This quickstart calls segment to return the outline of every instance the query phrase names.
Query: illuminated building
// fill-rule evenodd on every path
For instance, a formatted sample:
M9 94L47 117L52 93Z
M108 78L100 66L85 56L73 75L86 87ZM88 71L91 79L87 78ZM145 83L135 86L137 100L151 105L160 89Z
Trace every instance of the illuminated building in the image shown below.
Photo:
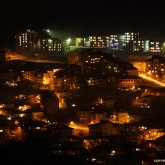
M89 86L106 86L107 84L107 78L105 76L97 75L95 76L90 76L86 78L86 81Z
M73 50L76 48L107 48L111 50L118 50L122 51L123 50L127 50L135 52L160 52L164 51L165 45L162 41L143 40L140 38L140 34L137 32L126 32L123 34L112 34L105 36L98 35L96 36L90 36L83 38L84 37L71 38L72 42L66 42L66 46L71 48L67 49L69 50ZM67 39L66 41L71 41Z
M138 73L145 73L146 69L146 62L133 62L133 66L138 69Z
M119 112L117 116L119 124L120 123L125 123L129 122L129 116L127 112Z
M138 76L138 70L135 68L134 67L126 69L126 72L128 76Z
M112 117L112 118L109 119L110 122L120 124L130 123L132 119L128 114L128 112L119 112L115 113Z
M49 53L57 52L61 52L62 50L62 41L60 39L56 38L44 38L46 39L41 39L40 44L41 53L42 52L51 52Z
M88 110L90 109L85 109L77 111L77 115L80 122L85 124L89 124L91 121L91 111Z
M77 38L73 39L75 40L75 45L76 47L80 47L95 48L103 48L110 47L110 43L109 39L110 40L109 36L88 36L90 37L82 38ZM73 44L72 46L74 46Z
M161 52L162 46L162 42L158 41L146 40L144 42L144 52Z
M69 64L76 64L80 66L81 68L81 72L84 73L91 73L100 71L101 67L101 65L100 65L104 58L103 57L101 52L97 51L96 51L92 49L92 50L87 51L83 51L79 53L76 53L72 52L74 53L70 52L72 53L67 53L67 57Z
M132 106L136 108L145 109L150 109L151 105L151 97L153 96L146 96L142 97L136 97L132 102Z
M59 109L63 109L61 110L67 109L67 105L65 100L68 96L68 92L64 93L66 92L61 93L63 92L56 92L56 94L59 100Z
M133 51L143 51L144 49L144 41L142 40L133 40Z
M107 117L105 113L102 112L104 111L99 111L99 109L97 109L97 107L93 109L91 109L85 108L81 109L78 111L77 112L77 116L80 122L84 124L91 124L100 123L100 121L108 119L107 118Z
M138 71L132 64L125 62L119 61L115 61L115 59L107 60L106 62L105 58L103 63L102 61L102 70L105 75L114 74L112 75L117 75L132 76L138 76Z
M165 135L165 131L164 133L161 129L146 129L148 130L144 130L144 139L147 140L154 140L160 137Z
M34 111L33 110L32 115L33 120L40 120L44 118L44 112L42 111Z
M104 54L103 52L96 49L88 49L79 53L75 53L73 52L67 53L67 58L69 63L79 65L81 69L81 73L86 75L86 82L87 82L89 86L105 86L109 84L115 82L110 77L109 75L121 76L122 75L123 77L130 76L138 76L138 71L133 65L126 62L119 61L114 58L112 54ZM124 85L124 82L126 81L123 80L122 86L130 86L134 86L137 81L135 80L129 80L125 82L128 82Z
M139 33L130 32L126 32L125 35L125 42L128 43L131 41L138 40L140 36L139 37Z
M91 36L84 38L76 38L76 46L78 46L90 48L118 48L119 44L119 42L118 41L122 38L118 36L121 36L116 34L115 35L103 36Z
M98 35L92 36L90 35L86 37L81 37L69 38L63 41L58 38L54 38L50 36L50 32L46 31L45 32L45 36L40 33L33 30L27 30L27 31L18 35L16 35L16 41L17 49L20 50L29 50L34 51L35 54L42 53L54 53L63 52L65 46L65 51L71 51L75 49L76 48L107 48L113 50L123 50L147 52L159 52L164 51L165 44L161 41L141 40L140 35L138 32L126 32L122 34L111 34L104 36Z
M23 74L23 78L29 80L33 82L35 82L35 71L33 70L31 71L23 71L22 74Z
M31 109L31 105L22 105L24 106L20 106L17 108L21 111L26 111L27 109Z
M128 55L127 60L127 62L132 63L134 67L138 69L138 73L145 73L146 71L147 65L146 61L152 58L152 55L144 53L133 53L132 55Z
M51 37L50 33L51 35L50 31L42 31L40 34L39 42L38 43L39 49L39 53L44 53L48 54L46 53L52 54L56 53L64 51L63 50L63 48L62 41L58 38Z
M89 39L85 39L84 42L85 43L86 41L86 47L87 45L90 47L103 48L118 48L116 49L122 48L131 41L138 40L139 40L139 33L128 32L124 34L113 34L106 36L89 36ZM90 43L88 44L87 44L88 41Z
M36 32L36 31L27 29L27 31L19 34L15 36L16 42L16 48L18 52L23 54L32 55L37 59L41 54L53 54L53 55L58 53L62 53L64 49L63 50L63 45L61 40L57 38L52 38L47 31Z
M138 51L138 48L134 48L133 46L133 42L139 40L139 33L129 32L125 32L124 34L120 34L110 35L110 47L114 49L121 50L127 47L131 50Z
M38 48L38 44L37 46L38 41L39 37L38 39L39 36L37 32L33 30L27 29L26 32L18 34L15 38L16 38L16 46L19 51L21 48L25 48L30 50L34 50Z
M124 34L112 34L105 36L89 36L85 38L75 38L75 45L76 47L80 47L95 48L108 48L117 49L121 49L127 45L130 41L139 40L139 33L128 32Z
M94 124L92 124L88 125L89 129L89 135L92 136L100 137L101 136L109 136L118 134L118 132L116 128L115 128L111 122L107 121L100 121L100 123Z
M92 48L96 47L99 48L99 47L103 48L108 47L110 46L107 44L107 38L104 36L89 36L90 47L94 47Z
M29 71L23 71L23 79L26 79L31 81L37 84L51 85L54 84L54 71L52 70L48 71L50 70L46 71L36 70L33 70Z
M116 81L115 82L117 83L118 87L122 87L129 88L133 90L133 89L141 84L141 78L136 76L128 76L126 77L116 77Z
M80 47L84 46L84 40L86 39L82 38L75 38L75 46L79 46Z
M161 50L161 42L155 41L150 41L150 52L160 52Z
M114 35L110 35L109 40L110 44L109 47L114 48L119 48L119 37L117 36L120 36L116 34Z
M165 58L160 56L153 56L151 59L147 60L146 72L148 76L152 76L154 78L159 78L164 79L165 77Z
M98 111L94 112L93 110L93 113L91 115L91 122L89 123L93 124L91 123L95 124L93 123L99 123L100 121L105 119L105 115L101 112L96 112Z

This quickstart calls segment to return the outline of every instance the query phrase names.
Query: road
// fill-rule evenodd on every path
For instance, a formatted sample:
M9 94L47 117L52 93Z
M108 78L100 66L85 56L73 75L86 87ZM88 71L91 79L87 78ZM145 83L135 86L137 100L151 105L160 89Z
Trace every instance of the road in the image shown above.
M28 60L28 58L22 55L15 53L6 53L6 59L7 61L18 60Z
M54 60L40 59L32 59L30 56L29 58L19 54L15 53L6 53L6 59L7 61L18 60L29 61L33 62L48 63L58 63L65 64L68 62L64 61L58 61Z
M139 78L140 77L148 81L153 83L158 86L165 87L165 83L159 81L147 76L144 74L139 74Z

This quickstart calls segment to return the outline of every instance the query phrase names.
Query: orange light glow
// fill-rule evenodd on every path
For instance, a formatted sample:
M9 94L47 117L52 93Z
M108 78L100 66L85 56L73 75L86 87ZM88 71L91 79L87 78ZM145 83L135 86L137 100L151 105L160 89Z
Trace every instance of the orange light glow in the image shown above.
M147 76L143 74L139 74L139 76L149 81L151 81L158 85L163 86L165 86L165 83L163 83L154 79Z
M72 121L67 125L70 127L74 129L74 134L77 135L78 135L80 131L84 131L82 132L87 135L89 133L89 129L87 125L81 124L76 124L76 123Z

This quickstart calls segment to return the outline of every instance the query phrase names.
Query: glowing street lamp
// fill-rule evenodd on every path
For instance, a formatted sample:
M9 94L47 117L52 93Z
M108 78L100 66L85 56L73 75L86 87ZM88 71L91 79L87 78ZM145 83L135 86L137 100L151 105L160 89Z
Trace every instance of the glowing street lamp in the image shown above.
M66 45L70 45L71 42L71 38L68 38L66 41Z
M72 107L76 107L76 105L74 104L72 104Z
M50 33L50 30L49 29L45 30L49 33Z
M70 42L71 42L71 39L69 38L65 41Z

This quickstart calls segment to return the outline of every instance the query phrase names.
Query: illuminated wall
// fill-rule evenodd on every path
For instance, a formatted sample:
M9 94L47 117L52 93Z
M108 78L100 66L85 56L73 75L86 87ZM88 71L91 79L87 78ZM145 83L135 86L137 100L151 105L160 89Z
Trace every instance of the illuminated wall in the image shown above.
M39 42L41 42L41 47L39 48L43 51L45 51L48 52L46 51L51 52L57 52L62 51L62 41L56 38L46 38L44 39L43 39Z
M138 69L138 73L145 73L146 69L146 62L133 62L133 66Z
M29 48L33 50L37 48L38 37L38 33L32 30L28 29L25 31L27 32L21 33L20 34L16 36L17 41L17 45L20 47L25 48Z

